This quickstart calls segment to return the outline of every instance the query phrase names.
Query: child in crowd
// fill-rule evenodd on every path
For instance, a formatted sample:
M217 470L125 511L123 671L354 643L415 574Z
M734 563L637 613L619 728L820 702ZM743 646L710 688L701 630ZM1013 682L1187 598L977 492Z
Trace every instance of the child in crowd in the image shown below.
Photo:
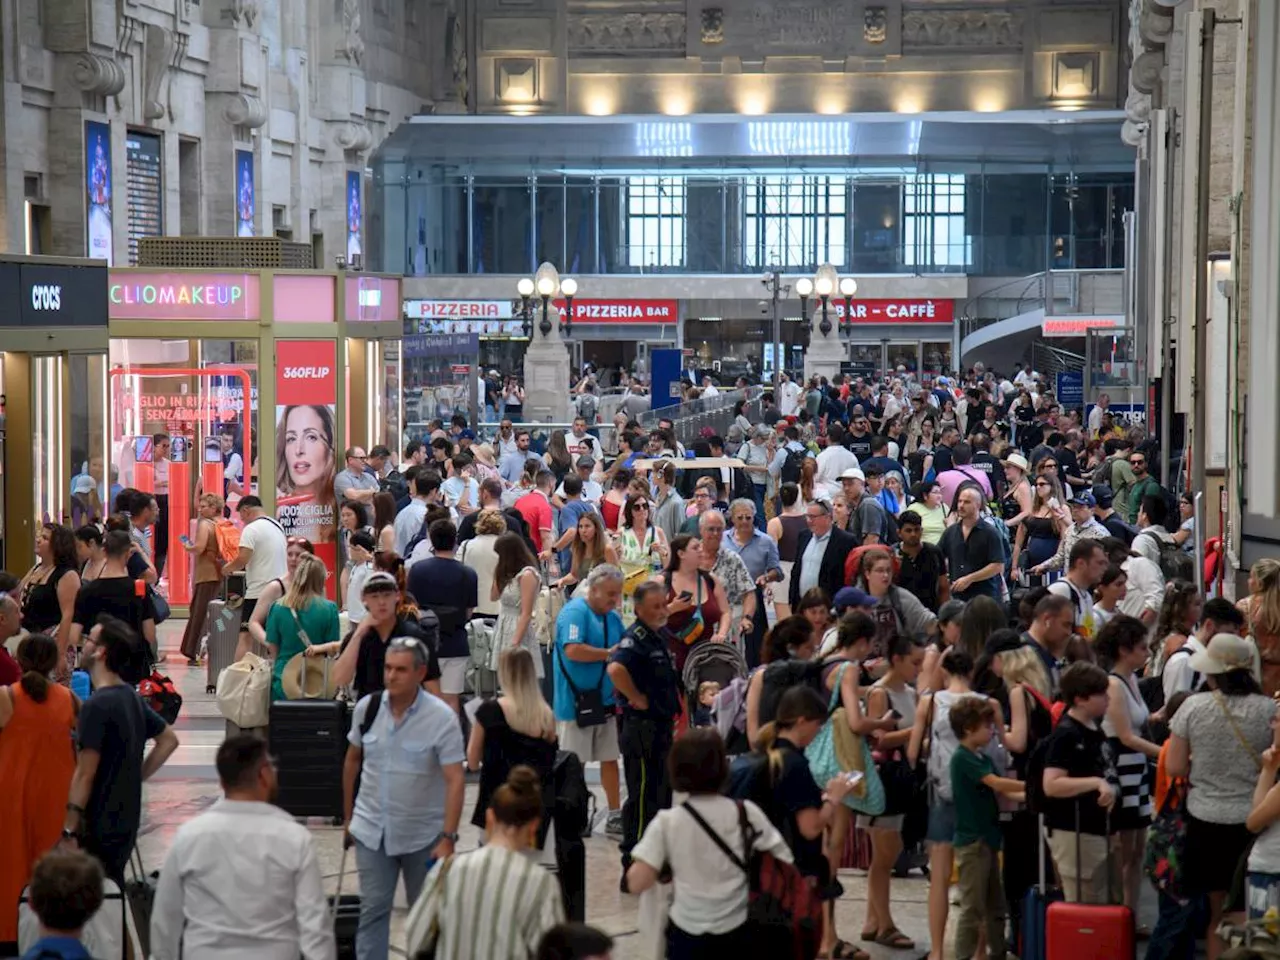
M970 960L978 946L980 926L985 923L990 957L994 960L1003 958L1005 907L999 859L1002 835L996 792L1021 802L1025 799L1023 785L1019 780L997 776L990 757L983 751L994 735L995 709L991 701L984 698L963 697L950 707L949 720L959 743L950 761L950 773L956 816L954 847L959 880L960 907L955 938L956 960Z
M1067 902L1104 903L1120 889L1119 882L1108 883L1106 871L1113 868L1108 853L1110 814L1118 795L1118 780L1109 743L1099 724L1108 707L1108 673L1094 664L1082 661L1067 666L1060 675L1060 698L1067 709L1046 742L1043 781L1048 842Z
M715 681L703 681L697 686L697 704L693 713L693 727L706 727L711 725L711 711L722 685Z

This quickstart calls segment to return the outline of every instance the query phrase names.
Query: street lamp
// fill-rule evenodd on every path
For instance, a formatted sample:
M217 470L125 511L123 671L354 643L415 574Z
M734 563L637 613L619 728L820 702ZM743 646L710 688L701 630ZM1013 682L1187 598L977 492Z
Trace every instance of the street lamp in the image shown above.
M856 280L852 278L847 277L841 279L839 283L839 289L844 301L844 318L843 329L851 332L853 327L852 312L852 298L856 294L858 287Z
M809 278L801 277L795 283L795 290L801 301L801 322L807 327L809 323L808 308L808 301L814 290L814 283Z
M822 317L819 328L824 337L830 334L832 327L828 315L828 307L830 298L836 291L839 284L838 274L835 269L829 262L819 267L814 277L814 290L821 302Z
M519 280L517 284L517 291L521 299L521 306L519 318L521 321L523 333L526 338L530 338L532 331L532 318L530 310L530 300L536 290L532 279L525 277Z
M573 317L573 301L578 289L577 281L567 277L562 280L560 286L561 292L566 302L566 312L562 327L562 335L570 335Z

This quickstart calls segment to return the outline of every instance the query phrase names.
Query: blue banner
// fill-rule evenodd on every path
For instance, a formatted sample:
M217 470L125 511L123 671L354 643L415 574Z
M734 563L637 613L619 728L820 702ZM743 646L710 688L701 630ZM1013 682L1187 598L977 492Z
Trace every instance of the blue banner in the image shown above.
M1059 372L1056 376L1056 396L1059 403L1063 408L1082 409L1084 402L1084 381L1083 372Z
M652 388L651 393L652 410L680 402L680 387L682 351L678 349L655 349L650 352L650 364Z

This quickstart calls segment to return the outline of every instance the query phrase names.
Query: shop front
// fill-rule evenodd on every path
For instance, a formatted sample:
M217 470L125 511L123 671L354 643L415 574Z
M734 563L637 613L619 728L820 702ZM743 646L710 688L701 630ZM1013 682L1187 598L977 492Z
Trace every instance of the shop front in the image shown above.
M614 374L619 369L645 374L649 373L649 356L653 350L682 347L679 302L674 299L647 299L643 298L611 299L575 298L571 313L567 301L557 299L553 304L560 317L570 319L569 327L564 331L571 353L572 368L576 374L588 362L605 378L601 386L607 389L615 385Z
M111 271L109 287L108 419L104 441L112 483L154 493L160 509L153 540L157 562L163 558L162 587L174 607L189 603L191 564L180 540L192 535L202 494L222 496L232 522L240 522L234 507L242 496L257 495L290 535L309 538L330 571L330 594L336 594L339 533L333 482L347 446L399 445L403 416L399 398L401 321L399 278L327 272L262 271L235 273L125 269Z
M15 257L0 260L0 431L0 567L21 574L34 562L35 535L44 522L74 524L99 516L110 488L106 465L106 387L108 271L104 260Z
M423 299L411 299L404 302L405 333L423 335L474 336L477 341L477 354L467 361L485 370L495 369L504 374L516 373L522 369L524 355L529 339L525 324L518 315L518 305L509 300Z
M849 322L846 326L844 301L832 301L832 323L840 322L845 330L848 372L875 377L904 373L924 381L955 371L956 346L955 301L948 299L853 299Z

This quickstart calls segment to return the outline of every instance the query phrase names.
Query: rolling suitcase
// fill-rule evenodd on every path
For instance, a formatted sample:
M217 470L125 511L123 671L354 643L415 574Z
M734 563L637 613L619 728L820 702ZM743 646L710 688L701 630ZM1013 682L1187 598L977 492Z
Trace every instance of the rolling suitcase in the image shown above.
M207 673L206 684L206 694L215 694L218 675L235 661L240 625L240 611L238 605L234 608L229 607L226 600L214 600L209 603L207 617L206 666Z
M348 704L338 700L303 699L272 702L269 709L268 742L277 764L278 806L295 817L325 817L340 825L343 819L342 769L347 746Z
M1078 960L1085 957L1091 960L1131 960L1135 955L1136 934L1133 910L1123 905L1073 903L1061 901L1049 905L1044 916L1045 960ZM1078 886L1080 873L1080 802L1076 801L1076 845ZM1112 899L1112 870L1109 861L1106 866L1108 900ZM1109 837L1109 810L1107 816L1107 833Z
M340 862L337 887L334 895L328 898L336 945L336 955L339 960L355 960L355 945L359 922L361 898L358 894L346 894L342 892L345 876L349 846L344 844Z
M1037 837L1039 841L1038 870L1038 883L1030 887L1023 898L1020 919L1018 954L1020 960L1046 960L1046 913L1050 904L1063 900L1062 891L1056 887L1050 887L1047 882L1044 834L1044 816L1039 814Z

